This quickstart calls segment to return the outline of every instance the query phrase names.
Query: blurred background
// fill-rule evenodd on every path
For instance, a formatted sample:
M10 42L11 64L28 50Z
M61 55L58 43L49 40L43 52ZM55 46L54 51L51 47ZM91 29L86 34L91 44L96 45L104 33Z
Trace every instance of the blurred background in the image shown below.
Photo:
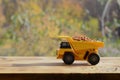
M93 39L100 40L105 42L105 47L99 51L100 55L103 56L120 56L120 0L0 0L0 56L55 56L56 54L56 50L59 44L58 40L54 39L54 37L61 35L65 35L72 36L76 34L84 34L88 36Z

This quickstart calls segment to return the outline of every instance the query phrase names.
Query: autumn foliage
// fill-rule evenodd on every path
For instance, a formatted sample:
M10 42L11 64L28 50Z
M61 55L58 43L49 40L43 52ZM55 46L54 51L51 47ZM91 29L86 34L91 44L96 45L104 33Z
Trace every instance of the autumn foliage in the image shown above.
M65 35L72 36L76 34L85 34L90 37L94 39L101 39L103 38L101 33L99 29L99 21L97 17L94 17L90 15L88 15L87 10L84 6L83 6L86 0L85 1L83 0L0 0L0 55L8 56L6 55L13 56L38 56L51 55L55 55L56 53L57 46L59 45L59 41L58 41L52 38L61 35Z

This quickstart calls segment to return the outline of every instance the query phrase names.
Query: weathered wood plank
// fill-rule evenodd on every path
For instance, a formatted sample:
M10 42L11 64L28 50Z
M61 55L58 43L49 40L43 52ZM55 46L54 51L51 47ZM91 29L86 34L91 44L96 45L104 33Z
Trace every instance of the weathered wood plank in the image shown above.
M0 73L56 73L54 74L59 73L59 74L62 73L66 73L64 74L71 73L80 73L84 74L83 73L87 74L90 73L90 74L97 73L120 73L120 57L101 57L100 63L98 65L94 66L92 66L85 61L75 61L73 65L65 65L62 60L59 60L54 57L0 57Z

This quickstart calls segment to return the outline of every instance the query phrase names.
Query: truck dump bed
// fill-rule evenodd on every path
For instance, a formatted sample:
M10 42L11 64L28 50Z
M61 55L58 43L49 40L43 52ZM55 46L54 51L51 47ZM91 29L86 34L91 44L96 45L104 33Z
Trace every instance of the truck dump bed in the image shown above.
M59 38L64 38L69 42L71 46L75 51L78 50L91 49L97 49L104 46L104 42L97 41L93 40L88 40L84 41L82 40L78 41L80 40L75 40L71 37L67 36L59 36Z

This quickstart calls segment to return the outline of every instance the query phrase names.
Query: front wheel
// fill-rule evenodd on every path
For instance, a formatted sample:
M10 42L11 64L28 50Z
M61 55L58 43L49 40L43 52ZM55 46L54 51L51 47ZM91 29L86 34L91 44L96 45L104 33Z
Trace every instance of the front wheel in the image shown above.
M88 57L88 61L91 65L95 65L99 63L100 59L99 55L94 53L90 54Z
M71 53L65 53L63 57L63 60L65 64L70 65L74 62L74 55Z

